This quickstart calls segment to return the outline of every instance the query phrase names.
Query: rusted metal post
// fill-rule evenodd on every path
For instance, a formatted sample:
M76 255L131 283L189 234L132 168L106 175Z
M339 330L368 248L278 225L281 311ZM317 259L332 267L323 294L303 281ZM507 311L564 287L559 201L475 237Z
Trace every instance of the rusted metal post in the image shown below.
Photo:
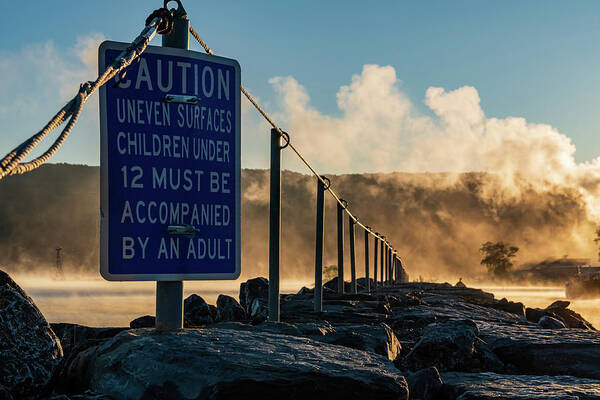
M389 282L389 246L386 242L385 251L385 265L384 263L385 271L385 278L384 283L386 286Z
M389 272L390 270L389 276L389 280L391 286L394 282L393 283L394 275L394 252L393 248L391 250L390 248L390 253Z
M368 240L369 234L368 230L364 230L364 242L365 248L364 252L365 260L365 269L366 285L366 289L367 293L370 293L371 289L370 284L369 263L369 245Z
M395 285L397 282L397 261L396 254L394 251L393 256L393 272L392 283Z
M324 216L324 196L325 186L319 178L317 181L317 193L316 216L316 236L315 259L315 278L314 301L314 312L322 312L322 274L323 260Z
M374 272L374 290L378 289L377 288L377 278L378 272L377 274L378 266L378 246L379 240L378 235L377 233L375 237L374 235L374 252L373 250L374 258L374 262L373 266Z
M383 273L384 281L384 285L387 285L388 283L389 273L388 275L389 269L388 271L389 257L389 247L386 241L386 244L384 248L385 255L384 256L384 275Z
M381 278L380 276L381 281L381 285L383 288L384 284L384 268L385 256L384 251L385 241L385 237L383 237L381 241L380 250L380 266Z
M356 274L355 246L355 222L353 218L349 215L349 240L350 252L351 274L351 293L355 294L357 293Z
M269 279L268 316L270 321L279 321L280 301L279 290L280 276L279 272L280 264L280 232L281 214L280 210L281 202L281 138L279 132L271 128L270 180L270 207L269 230Z
M390 246L388 246L388 285L391 285L392 281L392 247Z
M343 224L344 226L343 218L344 208L339 202L337 205L337 237L338 259L338 294L344 294L344 239Z

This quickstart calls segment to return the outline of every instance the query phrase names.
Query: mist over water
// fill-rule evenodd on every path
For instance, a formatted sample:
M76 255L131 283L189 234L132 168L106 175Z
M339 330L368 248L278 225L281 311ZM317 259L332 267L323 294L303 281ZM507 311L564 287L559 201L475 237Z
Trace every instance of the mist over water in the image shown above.
M130 321L140 316L155 314L155 282L108 282L97 276L89 275L57 280L50 276L43 277L29 274L17 274L12 277L30 296L49 322L67 322L99 327L112 326L129 326ZM548 286L497 286L499 285L475 285L473 286L494 294L498 300L504 297L512 301L523 302L527 307L544 308L557 300L565 300L564 288ZM246 279L239 279L235 281L206 282L196 281L184 281L184 298L193 293L198 294L210 304L215 304L219 294L229 295L239 300L239 285ZM571 300L570 308L579 313L596 327L600 327L600 298L591 300ZM286 280L281 281L281 293L295 293L303 286L314 287L314 282L308 279L302 280Z
M156 282L108 282L98 276L88 275L58 280L50 276L39 276L28 274L17 274L12 277L29 295L49 322L67 322L99 327L114 326L129 326L130 321L140 316L147 315L155 315ZM229 295L239 300L239 286L246 280L239 279L235 281L184 281L184 298L193 293L200 295L209 304L215 304L219 294ZM283 280L280 286L282 293L293 293L310 282Z
M565 297L564 287L538 286L484 286L479 287L485 291L493 293L497 299L506 298L509 300L524 303L526 307L537 308L545 308L553 302L557 300L567 300L571 303L569 308L579 313L596 328L600 330L600 299L570 300Z

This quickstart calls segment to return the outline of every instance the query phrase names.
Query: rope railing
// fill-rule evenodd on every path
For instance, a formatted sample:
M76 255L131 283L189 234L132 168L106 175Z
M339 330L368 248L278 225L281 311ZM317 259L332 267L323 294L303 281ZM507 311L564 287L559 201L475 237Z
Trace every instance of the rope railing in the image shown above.
M165 0L165 7L154 11L147 19L144 28L125 50L120 53L108 68L93 81L88 81L80 85L78 93L37 133L19 145L0 160L0 180L7 176L27 173L39 167L55 154L65 141L76 123L87 100L93 93L116 76L115 85L119 84L124 77L127 67L140 57L156 34L169 34L174 26L174 10L167 10ZM328 192L338 205L338 249L343 250L343 220L339 216L346 212L349 219L351 244L352 284L354 292L356 292L354 243L354 226L359 226L365 233L365 263L367 284L369 288L370 282L368 259L368 235L375 237L375 244L373 248L375 281L377 285L377 268L381 268L381 283L384 283L384 271L386 281L393 283L393 279L397 279L402 268L402 262L397 251L384 236L369 226L362 223L357 216L352 213L347 202L332 188L330 179L320 174L292 141L290 135L281 129L244 86L240 84L240 91L272 127L271 153L273 174L273 156L276 152L278 158L276 171L280 174L280 151L288 146L318 181L318 196L321 218L323 214L323 192ZM52 144L39 156L30 161L23 161L41 142L48 134L66 122L66 126ZM190 25L189 33L195 38L206 53L212 56L217 55ZM277 321L278 319L278 259L277 262L277 292L273 294L273 302L277 302ZM338 283L343 294L343 263L342 265ZM279 257L279 239L277 239L276 250L273 255ZM322 231L319 244L322 248ZM316 274L321 273L320 268L316 268ZM277 213L279 213L279 203L277 203ZM280 187L275 190L279 194ZM317 299L315 289L315 305ZM280 185L278 177L276 181ZM380 258L378 263L378 252Z
M7 176L21 174L32 171L40 166L56 153L65 141L79 117L85 103L92 94L111 79L124 70L144 52L149 43L157 33L167 33L172 25L168 20L170 14L163 12L158 16L156 10L148 19L143 30L131 43L129 47L120 54L108 68L93 81L82 83L78 92L39 132L22 143L0 160L0 180ZM23 159L31 153L49 133L65 122L69 121L52 145L39 156L31 161L23 162Z
M358 218L347 207L342 204L341 199L337 193L332 189L330 184L324 180L322 175L320 175L307 159L291 141L289 135L282 130L243 85L241 85L240 89L243 94L272 127L277 131L282 138L286 140L289 147L316 178L322 182L326 186L325 190L335 199L335 201L344 207L347 214L353 219L354 223L373 236L378 236L376 232L369 227L360 222ZM197 41L207 54L215 56L216 54L202 38L192 26L190 26L189 32ZM382 236L378 237L382 240ZM395 251L393 247L391 248Z

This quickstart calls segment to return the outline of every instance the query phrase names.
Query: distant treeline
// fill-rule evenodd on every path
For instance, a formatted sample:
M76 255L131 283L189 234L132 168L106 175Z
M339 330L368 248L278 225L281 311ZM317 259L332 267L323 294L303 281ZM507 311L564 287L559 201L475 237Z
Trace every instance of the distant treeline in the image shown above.
M350 202L352 209L362 221L386 235L398 248L412 278L440 279L461 276L466 279L471 274L482 271L478 249L484 241L505 240L520 247L518 263L568 254L577 257L593 257L596 252L593 240L595 224L588 217L584 203L577 191L560 187L539 191L527 185L507 191L496 176L482 173L454 174L427 174L391 173L387 174L350 174L330 177L336 190ZM8 177L0 182L0 266L15 271L53 270L55 263L56 248L61 246L65 269L83 272L97 272L99 259L99 167L59 164L50 164L24 176ZM307 278L312 276L314 263L315 180L305 175L284 170L282 180L282 275L289 278ZM266 275L268 268L268 170L244 170L242 174L242 228L243 276ZM335 202L326 199L326 226L325 265L336 264ZM358 231L356 240L359 271L363 268L363 233Z

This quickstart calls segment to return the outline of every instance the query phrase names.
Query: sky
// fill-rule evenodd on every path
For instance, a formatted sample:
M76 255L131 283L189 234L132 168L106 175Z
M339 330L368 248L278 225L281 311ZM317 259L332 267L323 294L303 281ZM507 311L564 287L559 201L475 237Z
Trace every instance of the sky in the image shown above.
M235 1L203 2L182 0L192 24L218 55L237 59L242 66L242 82L277 119L318 167L328 172L349 172L405 170L491 170L499 163L486 161L480 150L492 147L494 155L518 153L520 158L510 168L533 168L554 163L586 165L599 155L600 89L600 27L597 22L600 6L598 1L514 1L492 2L470 1L380 1L367 4L363 1ZM148 14L163 4L157 1L56 1L15 2L15 11L3 21L0 42L0 151L2 155L36 132L74 94L80 82L95 79L97 46L104 39L129 42L139 33ZM84 111L70 138L51 162L100 164L97 93ZM268 167L268 126L245 104L243 115L243 166L248 167ZM507 147L505 138L511 136L516 139L529 138L516 147ZM286 167L302 170L297 163L283 160ZM537 164L524 164L527 157L542 160ZM191 49L201 51L191 38ZM160 45L159 37L152 44Z

